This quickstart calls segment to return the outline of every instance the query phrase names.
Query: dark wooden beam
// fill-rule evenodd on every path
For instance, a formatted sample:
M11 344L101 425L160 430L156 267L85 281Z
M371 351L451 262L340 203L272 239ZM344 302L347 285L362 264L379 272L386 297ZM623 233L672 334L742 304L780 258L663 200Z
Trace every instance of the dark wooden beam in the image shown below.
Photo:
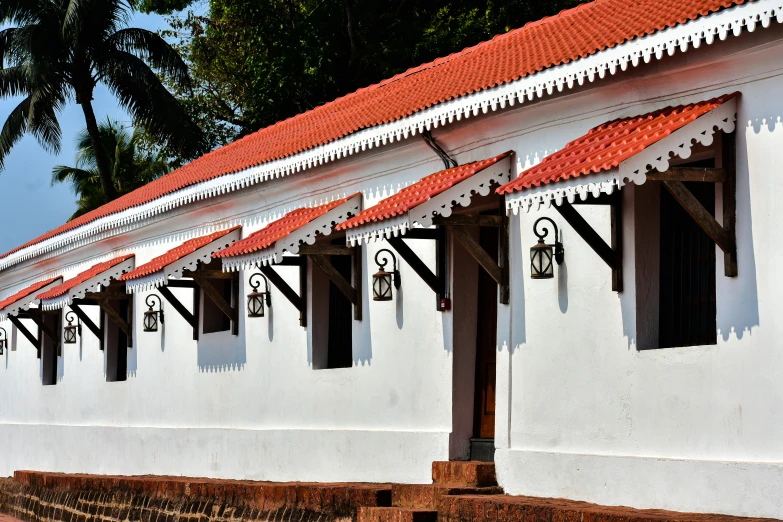
M356 301L354 304L354 319L360 321L362 320L362 291L363 287L362 252L361 246L360 245L353 248L353 255L352 259L353 263L353 285L356 296Z
M158 291L161 295L177 312L191 327L193 331L193 340L198 340L198 321L197 316L189 311L171 292L167 286L160 286Z
M103 350L104 337L102 328L99 328L81 308L79 304L73 303L69 307L79 319L82 325L86 327L94 334L99 341L100 349Z
M599 256L609 267L613 269L617 267L617 262L615 253L612 249L589 224L570 203L564 201L561 205L552 205L577 233Z
M308 271L307 256L300 256L295 259L299 259L299 271L300 293L303 307L300 311L300 327L307 327L308 321L307 306L308 284Z
M502 281L499 290L499 303L508 305L510 301L510 243L509 226L510 220L506 211L506 207L505 196L500 196L499 207L501 216L501 224L498 230L499 238L498 263L501 270L501 277Z
M651 171L647 173L647 179L657 181L703 182L725 182L727 174L726 169L720 168L707 168L685 167L672 167L665 172Z
M352 247L336 245L299 245L299 255L353 255L353 251Z
M231 273L232 279L230 280L231 290L231 305L234 315L231 322L232 332L233 336L238 336L239 332L239 308L240 298L239 293L240 289L239 280L239 274L235 272Z
M717 221L704 207L692 193L680 181L664 181L664 186L712 240L725 252L729 252L735 249L734 241Z
M263 265L259 267L262 274L264 274L269 280L283 295L292 304L301 312L305 310L306 306L304 298L296 293L280 275L269 265Z
M724 251L724 272L726 277L736 277L738 273L736 233L736 132L731 134L722 133L721 150L721 161L725 174L722 190L723 210L723 228L733 245L728 251Z
M38 353L38 357L40 358L40 352L39 341L26 327L17 316L9 315L8 318L10 321L25 338L37 349Z
M468 214L454 214L446 218L438 216L432 221L436 224L448 225L453 227L460 226L498 227L502 224L502 216Z
M447 225L447 227L454 237L492 278L500 286L503 282L502 272L498 264L492 258L468 232L464 227Z
M358 301L357 292L349 282L336 270L328 259L324 255L318 254L308 254L313 261L329 278L335 286L353 305L357 305Z
M30 319L38 326L39 330L57 346L59 342L60 335L49 327L43 319L43 313L39 310L34 311L36 312L26 314L20 313L20 317L25 318L25 317Z
M443 279L431 271L425 264L400 237L390 237L387 241L408 264L439 297L445 295L445 283Z
M612 290L618 292L622 292L624 287L622 264L623 252L623 216L622 195L620 191L616 191L613 195L609 197L613 202L610 210L611 214L611 247L615 257L614 265L612 268Z
M278 266L301 266L306 263L306 257L302 256L283 256L280 262L275 264Z
M179 288L198 289L198 286L196 282L192 280L184 280L176 279L178 280L170 279L166 284L167 287L172 288Z

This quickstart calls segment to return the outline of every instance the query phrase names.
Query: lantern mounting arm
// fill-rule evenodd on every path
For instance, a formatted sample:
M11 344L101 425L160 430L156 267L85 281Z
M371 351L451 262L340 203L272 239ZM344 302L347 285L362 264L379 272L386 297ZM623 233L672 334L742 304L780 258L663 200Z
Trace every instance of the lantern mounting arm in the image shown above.
M300 245L299 254L310 256L315 266L319 267L327 276L339 291L354 305L354 319L362 321L362 262L361 247L351 247L335 245ZM352 285L332 264L326 256L329 255L352 255L353 264L354 284Z
M198 319L200 294L198 290L198 285L193 281L173 280L169 280L167 284L157 289L160 294L191 327L193 331L193 340L198 340L199 336ZM193 290L194 309L192 314L173 294L169 288L187 288Z
M612 270L612 291L622 292L623 288L622 256L623 252L622 241L622 199L620 191L608 196L603 196L608 199L611 210L611 230L612 246L608 245L603 239L571 204L566 201L559 205L552 205L573 229Z
M95 304L85 300L74 300L70 306L70 308L80 321L82 325L86 326L98 339L100 344L100 349L103 350L103 327L98 327L81 308L81 305L88 304Z
M10 321L17 329L36 349L40 359L40 354L39 341L27 328L20 320L18 316L9 315L8 318ZM40 330L39 332L39 338L40 336Z
M300 313L300 326L307 327L307 312L306 293L307 289L306 272L306 257L300 256L298 257L285 257L284 260L291 260L285 263L280 264L284 266L289 265L298 266L300 274L300 296L296 293L271 265L260 265L259 270L268 278L269 282L277 288L283 295Z

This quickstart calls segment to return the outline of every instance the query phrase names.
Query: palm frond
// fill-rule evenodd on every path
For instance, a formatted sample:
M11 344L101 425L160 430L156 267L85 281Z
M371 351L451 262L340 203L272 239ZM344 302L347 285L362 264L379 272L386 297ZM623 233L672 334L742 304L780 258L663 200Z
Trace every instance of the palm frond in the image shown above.
M28 96L17 105L8 116L0 134L0 171L4 166L4 161L14 145L20 140L27 128L27 119L31 98Z
M118 31L109 37L106 42L109 46L118 50L134 54L146 62L154 69L170 78L184 88L190 88L191 82L188 66L176 50L164 40L161 36L154 32L138 28L126 28Z
M23 65L0 69L0 96L7 97L30 94L30 84L26 69Z
M103 65L103 75L104 81L114 95L118 97L120 103L133 117L136 122L145 128L150 135L164 141L187 156L194 157L205 152L208 148L203 132L191 119L177 100L160 82L158 78L145 62L131 53L117 51L112 53Z

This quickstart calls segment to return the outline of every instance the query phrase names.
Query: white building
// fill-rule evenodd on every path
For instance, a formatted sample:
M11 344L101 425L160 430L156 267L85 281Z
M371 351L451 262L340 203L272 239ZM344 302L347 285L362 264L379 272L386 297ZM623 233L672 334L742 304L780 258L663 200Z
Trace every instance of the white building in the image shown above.
M598 1L533 24L300 115L212 153L139 190L0 257L1 337L6 340L0 365L0 474L26 469L103 474L150 474L314 481L429 482L432 461L494 455L500 483L507 493L578 499L604 504L783 518L783 321L783 280L779 273L783 242L776 211L783 188L783 4L780 0ZM546 280L530 277L535 221L544 216L555 221L565 254ZM372 299L378 261L391 273L396 262L390 301ZM546 244L556 241L551 223L540 223L547 230Z

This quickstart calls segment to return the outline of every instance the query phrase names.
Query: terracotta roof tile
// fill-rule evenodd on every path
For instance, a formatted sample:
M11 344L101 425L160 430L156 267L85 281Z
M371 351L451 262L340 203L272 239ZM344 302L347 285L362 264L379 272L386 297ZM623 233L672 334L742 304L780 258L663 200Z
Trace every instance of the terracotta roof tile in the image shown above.
M618 167L621 162L633 156L731 99L736 97L739 93L733 93L702 102L674 107L667 107L645 115L614 120L595 127L583 136L567 144L563 149L546 157L538 164L521 173L517 178L497 189L498 194L510 193L580 176L602 172Z
M103 217L146 203L186 187L301 152L331 142L360 130L400 119L442 102L513 81L559 64L567 63L642 36L695 19L749 0L597 0L527 25L462 51L409 70L392 78L362 89L302 114L267 127L214 151L147 185L39 237L5 254L0 258Z
M59 276L54 278L48 279L34 284L12 295L0 302L0 311L26 297L33 295L39 290L62 278Z
M303 227L312 221L322 216L334 208L346 202L357 194L316 207L306 208L300 208L287 213L282 217L244 239L236 242L229 247L216 253L213 257L218 258L233 257L252 253L272 246L275 242L284 238L293 232Z
M404 213L427 201L431 198L445 191L458 183L491 166L513 153L509 151L492 158L474 162L437 172L423 178L417 182L402 189L397 193L364 210L352 218L337 225L335 230L344 230L360 226L367 223L381 221Z
M97 264L73 278L64 282L64 283L49 290L35 297L42 300L57 298L67 293L68 291L81 284L124 261L133 257L133 253L128 255L122 256L105 262Z
M132 271L119 277L121 281L126 281L135 279L163 270L165 267L226 235L242 227L240 225L232 228L189 240L162 255L155 258Z

